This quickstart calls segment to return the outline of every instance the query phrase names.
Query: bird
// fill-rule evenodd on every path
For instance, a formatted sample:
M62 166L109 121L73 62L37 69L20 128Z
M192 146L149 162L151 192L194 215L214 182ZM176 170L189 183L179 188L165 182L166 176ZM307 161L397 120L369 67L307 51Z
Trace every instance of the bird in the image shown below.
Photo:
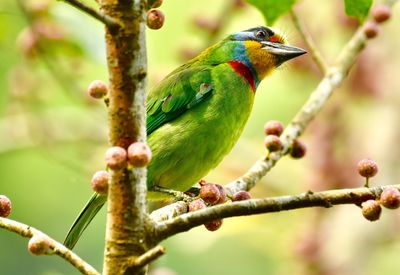
M146 104L147 122L147 141L153 156L148 166L147 178L148 198L157 199L157 192L153 191L157 187L184 192L188 190L211 170L216 167L231 150L239 138L251 112L257 87L260 82L285 62L306 53L303 49L288 44L284 35L279 31L269 27L259 26L231 34L173 71L160 82L148 93ZM65 238L64 245L72 249L88 225L106 201L106 196L95 193L75 221Z

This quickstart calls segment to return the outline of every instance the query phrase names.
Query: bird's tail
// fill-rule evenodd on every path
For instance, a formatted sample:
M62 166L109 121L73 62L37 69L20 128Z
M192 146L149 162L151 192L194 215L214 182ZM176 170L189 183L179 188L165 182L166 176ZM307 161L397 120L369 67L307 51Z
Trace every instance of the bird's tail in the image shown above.
M106 196L95 193L88 202L77 218L74 222L69 231L64 241L64 245L68 248L72 250L75 245L84 231L95 216L107 200Z

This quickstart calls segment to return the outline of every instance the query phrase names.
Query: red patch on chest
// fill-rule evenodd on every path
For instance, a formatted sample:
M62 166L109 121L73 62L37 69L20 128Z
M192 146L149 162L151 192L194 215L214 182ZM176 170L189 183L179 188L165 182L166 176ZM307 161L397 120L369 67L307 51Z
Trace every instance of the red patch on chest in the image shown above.
M253 75L251 71L246 65L241 62L237 61L229 61L228 64L232 67L234 71L243 77L248 82L251 87L252 91L255 92L256 88L256 87Z

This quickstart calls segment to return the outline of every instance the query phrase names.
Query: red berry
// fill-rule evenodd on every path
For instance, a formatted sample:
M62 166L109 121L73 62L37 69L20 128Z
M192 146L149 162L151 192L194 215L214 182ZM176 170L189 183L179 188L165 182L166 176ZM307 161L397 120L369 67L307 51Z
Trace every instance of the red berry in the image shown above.
M191 212L192 212L206 208L206 205L204 201L200 198L201 199L197 199L189 203L188 207L188 211Z
M37 255L42 255L46 253L49 250L50 246L50 241L47 236L43 235L34 235L29 241L28 245L28 249L32 254Z
M362 206L362 213L365 218L370 221L375 221L379 219L381 214L381 210L382 210L380 205L377 201L373 200L368 200L364 202L363 202L361 206Z
M358 173L362 176L366 178L368 178L372 177L376 175L378 171L378 167L376 162L370 159L362 159L362 160L358 162L357 167Z
M220 193L220 198L217 203L218 204L224 203L226 201L227 197L226 191L224 187L223 186L219 184L215 184L215 185L218 189Z
M368 39L371 39L377 36L379 32L379 27L376 23L371 21L368 21L364 24L363 29L363 30L365 34Z
M93 176L91 182L92 189L97 193L100 194L104 195L107 194L108 190L109 183L110 179L110 174L106 171L97 171Z
M218 220L214 220L208 223L205 223L204 225L207 229L207 230L211 231L215 231L219 229L222 225L223 221L222 219L216 219Z
M304 156L306 153L306 148L305 144L300 141L296 139L297 140L294 140L291 146L290 151L290 155L291 157L296 159L304 157Z
M163 26L165 19L164 13L157 9L153 9L147 12L147 26L151 29L159 29Z
M264 140L264 144L266 148L267 148L269 152L275 152L281 150L283 147L283 145L279 137L275 135L267 135Z
M11 202L9 198L3 195L0 195L0 217L4 217L5 218L9 216L11 212L12 208L12 206Z
M382 4L374 6L371 12L372 16L375 21L375 22L380 23L387 21L391 16L391 10L388 6Z
M265 135L271 135L280 136L282 133L284 129L283 125L282 123L278 121L272 120L273 121L268 121L264 126L264 131Z
M100 99L107 95L108 91L108 87L107 86L103 81L99 80L93 80L88 87L87 91L89 95L93 98L98 99Z
M126 165L127 153L125 149L121 147L115 146L114 147L110 147L106 152L105 157L106 163L109 168L114 170L118 170L124 168Z
M391 187L387 188L381 193L380 199L380 203L385 207L389 209L395 209L399 208L400 204L400 192L397 188Z
M200 196L204 201L205 202L212 205L219 203L221 196L219 189L215 184L207 183L201 186L199 194Z
M232 197L232 201L239 201L251 199L251 196L249 192L245 191L239 191L235 193L234 193Z
M146 143L142 142L135 142L130 145L127 152L128 154L128 160L131 165L135 167L143 167L147 166L151 159L152 155L151 151L149 147Z

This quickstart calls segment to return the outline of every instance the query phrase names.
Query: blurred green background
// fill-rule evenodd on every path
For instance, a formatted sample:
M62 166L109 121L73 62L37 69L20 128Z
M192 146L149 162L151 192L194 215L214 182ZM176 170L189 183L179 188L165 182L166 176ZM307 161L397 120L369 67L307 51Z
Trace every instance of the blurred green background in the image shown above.
M84 90L93 79L107 80L102 26L64 3L48 0L32 0L28 2L1 0L0 5L0 191L13 201L11 218L33 226L62 241L69 227L92 193L89 183L93 172L103 168L103 155L107 145L107 116L103 104L87 97ZM153 275L186 274L398 274L400 245L400 211L384 211L380 221L372 223L365 220L357 206L340 206L332 209L309 209L273 214L226 219L220 231L210 232L201 227L174 237L162 243L168 250L151 268ZM400 94L399 67L400 61L399 6L396 6L392 20L381 26L380 34L364 51L346 83L335 93L323 111L302 137L308 148L307 155L303 160L282 159L252 192L253 197L293 194L306 191L361 186L363 181L354 169L359 158L370 157L378 162L380 171L372 181L372 185L395 184L399 182ZM161 31L148 30L149 88L170 71L201 50L230 33L266 23L258 11L240 1L207 0L201 1L165 0L161 8L167 18ZM263 124L273 118L287 124L302 105L322 77L308 55L287 64L260 85L252 115L242 137L232 152L206 179L211 182L226 183L242 174L265 153L263 146ZM302 0L295 6L327 60L331 62L358 24L345 16L341 0L330 1ZM0 275L35 274L43 275L78 274L69 264L57 257L32 257L26 249L28 239L0 229ZM105 212L103 208L77 245L76 252L101 271L102 264ZM304 46L289 17L284 16L275 26L284 31L293 45Z

